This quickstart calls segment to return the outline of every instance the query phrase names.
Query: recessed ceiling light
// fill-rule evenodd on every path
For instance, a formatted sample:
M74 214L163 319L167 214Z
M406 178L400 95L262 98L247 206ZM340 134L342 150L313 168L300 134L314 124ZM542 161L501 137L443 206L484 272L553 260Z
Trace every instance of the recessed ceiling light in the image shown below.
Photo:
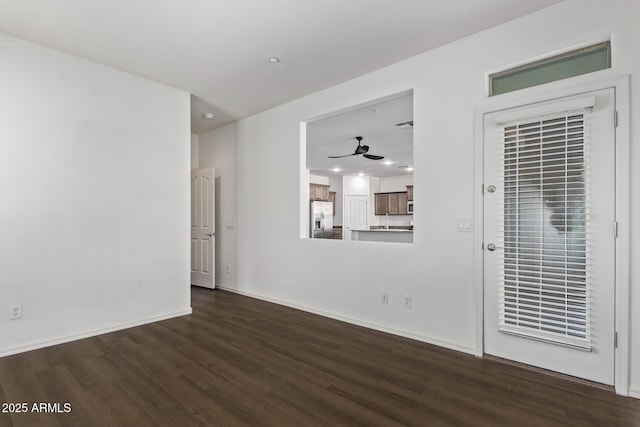
M359 178L360 177L363 177L365 175L363 174L365 173L362 172L358 173Z
M209 113L204 113L202 114L203 118L208 119L213 119L214 117L214 113L208 112Z
M341 171L343 169L338 168L340 167L336 167L331 170L336 173Z
M387 166L394 164L393 163L393 161L389 160L387 160L382 163Z
M404 166L399 166L399 168L404 170L408 172L410 172L414 170L414 168L412 166L408 165L402 165Z
M269 60L270 63L276 63L280 62L280 59L277 57L270 57Z

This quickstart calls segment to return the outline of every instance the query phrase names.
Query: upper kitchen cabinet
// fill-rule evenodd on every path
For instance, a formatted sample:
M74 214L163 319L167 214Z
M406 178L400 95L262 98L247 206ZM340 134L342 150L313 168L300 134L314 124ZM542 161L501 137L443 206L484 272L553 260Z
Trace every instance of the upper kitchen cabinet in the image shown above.
M389 193L388 196L388 206L387 210L388 214L393 215L397 215L398 213L398 193Z
M407 192L392 192L390 193L375 193L375 208L374 206L375 215L407 215Z
M336 192L334 191L330 191L329 194L329 202L331 202L333 207L332 209L333 215L334 217L336 214Z
M310 186L310 200L317 201L330 201L330 190L329 192L330 187L329 185L321 184L316 184L312 183Z
M398 201L397 199L398 207L398 215L406 215L408 214L407 209L407 205L408 195L405 191L400 193L396 193L398 194Z
M386 193L376 193L375 196L374 207L375 205L374 211L375 215L384 215L388 213L388 194Z

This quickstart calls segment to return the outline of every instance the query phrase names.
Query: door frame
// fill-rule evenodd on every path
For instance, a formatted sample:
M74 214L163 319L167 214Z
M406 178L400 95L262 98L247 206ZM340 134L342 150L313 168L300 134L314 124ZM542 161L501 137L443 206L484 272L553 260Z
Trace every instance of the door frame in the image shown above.
M614 349L614 376L615 392L620 395L629 396L630 348L630 173L630 75L613 75L610 70L594 73L529 88L489 98L474 111L474 199L473 274L476 308L476 323L475 356L484 357L484 252L483 248L484 236L484 198L483 194L484 158L484 115L504 110L610 88L615 88L615 109L617 113L617 126L614 130L615 138L615 219L617 223L618 233L615 243L615 330L617 334L617 345Z

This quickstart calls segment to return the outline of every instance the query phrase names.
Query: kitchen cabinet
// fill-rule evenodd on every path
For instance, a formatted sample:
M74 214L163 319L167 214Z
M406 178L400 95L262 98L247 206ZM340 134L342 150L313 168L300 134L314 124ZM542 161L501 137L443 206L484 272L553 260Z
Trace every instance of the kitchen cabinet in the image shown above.
M398 193L389 193L388 196L388 202L387 213L390 215L397 215L398 213Z
M374 204L375 206L374 211L375 215L384 215L388 213L388 193L375 193L375 197Z
M311 183L310 186L310 200L319 201L329 201L329 196L330 198L329 191L330 185L319 184L315 184Z
M407 190L407 200L409 201L413 201L413 185L408 185L406 186Z
M342 240L343 236L342 235L342 228L341 226L337 226L333 228L332 237L332 239L341 240Z
M406 215L408 214L407 210L407 206L408 194L405 192L400 192L402 193L397 193L398 197L397 203L398 209L398 215Z
M335 216L336 210L336 202L335 200L336 196L336 192L329 191L329 202L333 203L332 204L332 212L333 216Z
M406 192L393 192L389 193L375 193L374 210L375 215L407 215L407 202L408 198Z

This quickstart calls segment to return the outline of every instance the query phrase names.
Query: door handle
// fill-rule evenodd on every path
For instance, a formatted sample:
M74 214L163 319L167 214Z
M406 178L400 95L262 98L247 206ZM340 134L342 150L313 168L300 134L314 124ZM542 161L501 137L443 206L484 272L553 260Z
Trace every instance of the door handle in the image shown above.
M209 237L212 237L216 234L214 233L207 233L206 235Z
M495 251L496 247L494 243L490 243L488 244L487 245L487 250L490 251Z

